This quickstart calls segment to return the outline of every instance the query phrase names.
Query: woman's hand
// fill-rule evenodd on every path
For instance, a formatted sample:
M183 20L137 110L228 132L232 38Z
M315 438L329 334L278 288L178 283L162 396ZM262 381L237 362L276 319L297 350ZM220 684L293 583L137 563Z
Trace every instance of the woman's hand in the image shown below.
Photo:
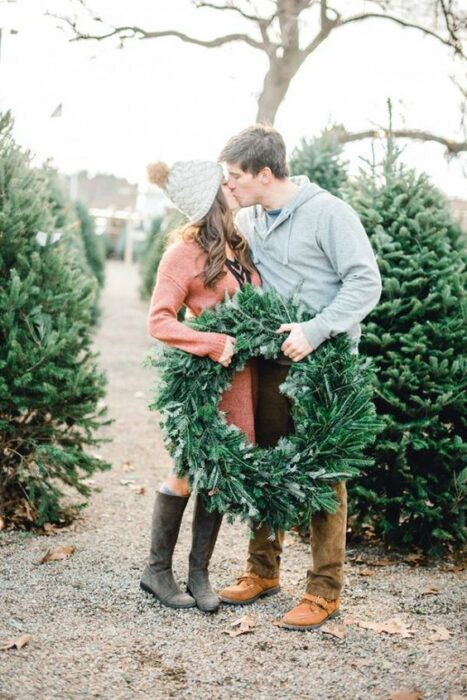
M236 339L230 336L227 336L222 354L219 359L218 362L225 367L228 367L230 364L235 351L235 347Z

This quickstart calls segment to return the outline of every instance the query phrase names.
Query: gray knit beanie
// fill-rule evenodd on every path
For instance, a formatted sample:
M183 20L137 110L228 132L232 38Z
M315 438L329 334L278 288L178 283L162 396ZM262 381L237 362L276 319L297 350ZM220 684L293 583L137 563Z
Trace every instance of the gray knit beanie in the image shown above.
M176 207L193 222L200 221L209 211L214 201L223 177L223 172L221 164L211 161L192 160L194 161L178 161L170 168L163 162L159 162L148 165L148 177L150 182L159 186L167 195Z

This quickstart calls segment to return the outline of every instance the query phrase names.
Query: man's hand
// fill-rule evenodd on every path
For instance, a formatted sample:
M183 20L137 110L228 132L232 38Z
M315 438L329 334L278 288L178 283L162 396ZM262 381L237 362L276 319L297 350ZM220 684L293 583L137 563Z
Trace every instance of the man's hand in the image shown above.
M235 347L236 339L230 336L227 336L222 354L218 361L221 364L225 367L227 367L230 365L233 355L235 351Z
M295 362L301 360L314 350L314 349L309 343L304 334L301 324L297 323L287 323L281 325L277 332L280 333L289 332L289 336L284 342L281 347L283 354L291 359Z

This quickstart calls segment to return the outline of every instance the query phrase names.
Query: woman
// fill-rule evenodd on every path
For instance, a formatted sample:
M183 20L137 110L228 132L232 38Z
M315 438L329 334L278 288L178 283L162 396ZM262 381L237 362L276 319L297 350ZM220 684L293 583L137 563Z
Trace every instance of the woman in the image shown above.
M149 312L148 324L150 335L165 343L199 356L205 356L228 367L234 352L235 339L225 334L194 330L178 320L177 314L184 304L194 316L223 300L227 291L231 296L245 281L260 285L260 278L251 261L247 244L235 227L232 210L239 206L224 181L221 164L204 161L183 161L174 164L171 170L163 163L151 164L148 169L150 182L160 186L176 206L189 218L191 223L184 227L181 240L166 251L161 260ZM184 511L190 495L189 480L170 474L157 492L153 513L150 557L141 579L141 587L152 594L164 605L175 608L188 608L196 605L205 612L215 612L219 606L219 599L210 586L208 575L208 566L221 524L222 514L208 512L197 495L194 512L187 593L182 592L175 581L172 571L172 558ZM219 408L226 413L226 421L240 428L254 442L254 367L250 362L244 370L235 374L231 386L223 395Z

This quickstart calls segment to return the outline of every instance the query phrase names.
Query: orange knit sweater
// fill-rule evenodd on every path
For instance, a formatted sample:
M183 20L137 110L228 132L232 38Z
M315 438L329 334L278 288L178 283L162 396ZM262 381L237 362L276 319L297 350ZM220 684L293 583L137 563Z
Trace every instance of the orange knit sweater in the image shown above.
M198 316L205 307L212 307L224 299L226 291L231 295L237 290L239 285L233 274L226 269L227 274L216 282L214 289L208 289L204 286L203 278L198 276L204 269L206 255L195 241L181 241L168 249L163 255L158 269L157 278L151 301L148 320L148 329L151 336L167 344L199 356L208 356L215 362L221 357L227 335L220 333L196 331L177 319L178 310L185 304L194 316ZM226 413L226 421L240 428L248 437L251 442L255 441L254 426L254 411L256 391L256 376L254 362L250 361L244 370L235 374L230 387L224 393L218 408ZM252 284L260 285L260 276L255 272L252 276Z

